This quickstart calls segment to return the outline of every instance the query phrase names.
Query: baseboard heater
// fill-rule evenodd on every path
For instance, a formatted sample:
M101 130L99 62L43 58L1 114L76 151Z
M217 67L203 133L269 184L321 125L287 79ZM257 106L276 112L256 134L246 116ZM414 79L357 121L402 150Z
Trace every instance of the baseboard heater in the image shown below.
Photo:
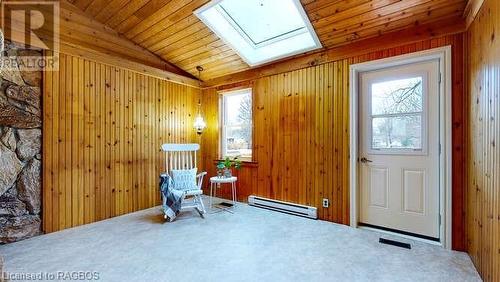
M257 207L295 215L315 219L317 219L317 208L291 203L275 200L260 197L252 195L248 198L249 205Z

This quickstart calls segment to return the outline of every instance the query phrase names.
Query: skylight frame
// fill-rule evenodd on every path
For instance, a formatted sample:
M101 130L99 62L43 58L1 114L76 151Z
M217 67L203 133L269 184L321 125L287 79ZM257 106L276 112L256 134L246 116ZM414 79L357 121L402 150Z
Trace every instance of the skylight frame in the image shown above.
M217 5L224 0L213 0L193 12L203 23L204 23L226 44L242 58L250 67L254 67L263 65L300 54L315 50L321 49L323 46L317 35L315 30L311 23L309 18L302 5L300 0L291 0L301 17L305 25L305 32L300 32L303 28L283 34L272 39L255 44L253 41L226 12L221 12L217 6L215 8L245 41L252 47L256 49L278 42L303 34L308 33L311 37L314 43L314 46L306 47L287 53L283 55L277 56L254 63L241 52L230 42L226 38L218 29L213 26L211 22L201 15L201 14Z

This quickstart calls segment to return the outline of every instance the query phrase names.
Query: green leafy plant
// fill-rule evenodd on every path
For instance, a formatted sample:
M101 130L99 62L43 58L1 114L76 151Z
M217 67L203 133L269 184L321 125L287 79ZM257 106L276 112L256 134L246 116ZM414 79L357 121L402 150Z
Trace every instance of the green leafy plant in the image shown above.
M238 170L241 169L242 165L241 159L240 161L237 156L232 159L228 157L226 157L226 159L222 161L218 162L217 167L218 170L230 169L234 167L234 168Z
M219 162L216 167L217 167L218 170L222 170L226 167L225 166L223 162Z

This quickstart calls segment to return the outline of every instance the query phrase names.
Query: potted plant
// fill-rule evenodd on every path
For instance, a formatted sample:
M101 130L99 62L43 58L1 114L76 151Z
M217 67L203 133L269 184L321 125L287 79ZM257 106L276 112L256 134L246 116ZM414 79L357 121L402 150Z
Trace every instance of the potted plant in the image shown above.
M238 157L233 157L235 158L231 159L227 156L226 159L222 161L220 161L217 165L217 173L219 177L223 177L228 178L232 177L232 170L230 169L234 168L238 170L241 169L242 164L241 160L238 159Z

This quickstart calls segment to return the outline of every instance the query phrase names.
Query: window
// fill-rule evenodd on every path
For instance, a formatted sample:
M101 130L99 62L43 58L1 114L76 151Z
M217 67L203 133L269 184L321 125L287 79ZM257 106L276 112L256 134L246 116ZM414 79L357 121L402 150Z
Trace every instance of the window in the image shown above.
M424 129L423 123L424 117L423 77L414 77L371 84L371 102L372 134L371 146L373 150L402 150L423 151L423 146L422 142Z
M194 12L205 24L230 46L251 66L255 66L275 60L320 48L321 44L299 0L221 0L213 0L205 6Z
M252 93L251 88L224 93L221 98L221 105L222 110L221 114L222 128L221 141L222 157L235 157L237 156L242 159L251 160L252 158Z

